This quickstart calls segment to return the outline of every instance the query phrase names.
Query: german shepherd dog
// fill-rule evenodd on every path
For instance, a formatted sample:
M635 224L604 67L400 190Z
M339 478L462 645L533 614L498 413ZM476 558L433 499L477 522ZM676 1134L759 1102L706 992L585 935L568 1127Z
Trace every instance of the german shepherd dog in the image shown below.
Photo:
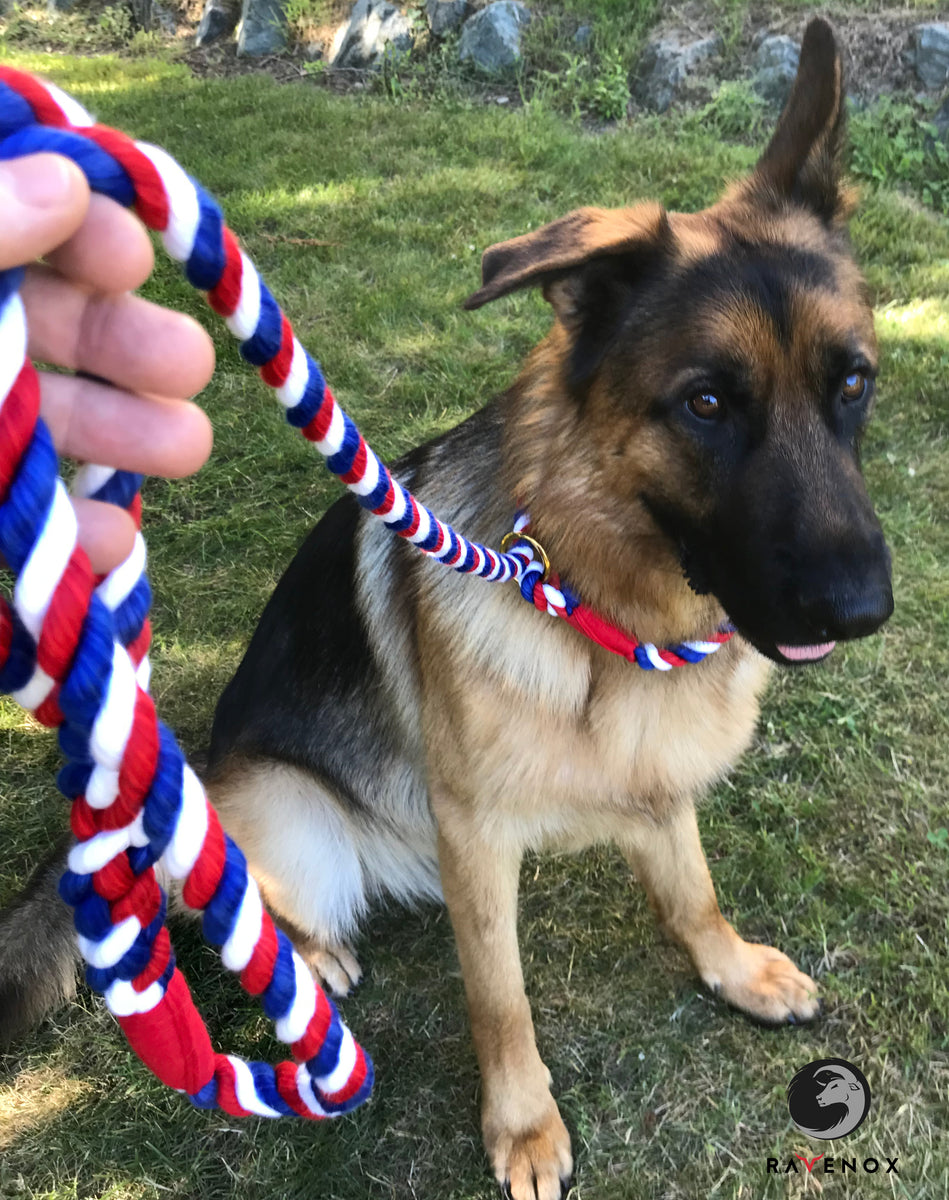
M537 1049L519 958L516 925L519 868L525 849L614 841L622 849L665 930L686 948L703 982L728 1002L765 1023L809 1020L818 1013L817 986L777 949L744 941L720 913L697 831L695 800L749 745L769 667L820 660L840 641L872 634L893 610L888 552L861 475L858 446L873 400L877 356L871 308L846 235L852 200L838 169L844 120L841 62L828 24L815 19L806 30L796 82L771 142L751 175L705 212L679 215L648 203L620 210L585 208L487 251L472 309L522 288L540 286L553 311L553 328L529 356L514 386L464 423L400 460L395 473L434 511L473 537L496 547L522 506L557 572L614 625L658 645L702 639L730 620L738 634L707 660L675 670L643 671L523 602L516 587L467 579L417 554L344 496L312 531L278 585L215 716L207 777L212 800L246 854L269 907L324 983L341 995L360 977L349 943L374 898L444 897L454 929L483 1084L482 1132L494 1172L516 1200L557 1198L572 1169L571 1145ZM13 912L0 933L0 976L15 980L18 926Z

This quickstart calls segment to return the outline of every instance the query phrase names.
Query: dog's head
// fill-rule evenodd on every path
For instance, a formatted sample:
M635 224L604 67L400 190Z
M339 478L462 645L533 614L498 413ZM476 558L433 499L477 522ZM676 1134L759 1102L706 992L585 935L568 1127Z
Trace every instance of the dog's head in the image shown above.
M816 661L840 641L877 630L892 612L889 554L860 472L859 445L874 397L877 353L868 292L851 255L845 226L853 203L839 173L844 114L841 62L828 24L815 19L805 33L797 79L773 137L753 173L714 206L698 214L667 213L655 204L621 210L581 209L539 230L487 250L483 262L483 287L466 302L471 309L524 286L541 285L558 318L553 333L563 365L560 387L577 411L577 438L584 438L590 412L599 413L598 474L610 476L611 495L622 496L630 521L648 519L679 561L694 591L712 593L739 629L760 651L778 663Z

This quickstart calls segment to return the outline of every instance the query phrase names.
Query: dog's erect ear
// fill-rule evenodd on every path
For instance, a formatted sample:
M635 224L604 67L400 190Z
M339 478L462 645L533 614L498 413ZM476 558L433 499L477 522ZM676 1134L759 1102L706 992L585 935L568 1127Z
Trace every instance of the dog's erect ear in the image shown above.
M565 290L546 286L564 280L595 260L627 257L642 251L651 243L658 249L668 235L668 218L659 204L644 204L633 208L612 210L589 207L582 208L533 232L493 246L485 251L482 261L482 287L465 301L465 309L476 309L488 302L528 286L545 285L545 295L566 322L569 317L569 300Z
M831 27L818 17L808 24L803 39L797 76L775 132L749 182L751 193L763 190L806 206L828 223L845 220L852 207L851 193L841 184L840 161L845 130L845 101L842 64Z

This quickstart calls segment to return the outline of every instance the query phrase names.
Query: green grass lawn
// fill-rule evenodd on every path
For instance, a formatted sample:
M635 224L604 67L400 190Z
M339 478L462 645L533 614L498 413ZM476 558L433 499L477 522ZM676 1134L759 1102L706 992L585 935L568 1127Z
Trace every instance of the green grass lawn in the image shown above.
M827 1196L939 1198L949 1195L949 985L949 839L945 797L949 771L949 222L891 185L869 185L852 231L878 306L883 363L878 414L865 445L865 469L893 551L897 612L884 633L837 653L827 665L774 679L755 748L699 816L723 909L747 938L774 941L821 981L827 1011L813 1027L761 1030L702 992L683 954L659 939L643 898L614 852L532 859L523 872L521 943L539 1043L575 1143L575 1200L722 1197L749 1200L802 1194L803 1181L765 1175L765 1158L796 1153L899 1157L899 1175L821 1176ZM644 122L592 137L534 105L515 113L484 107L415 108L252 77L204 83L169 64L14 54L7 61L49 74L110 123L166 147L215 194L342 400L382 455L391 456L458 421L506 384L549 320L541 299L527 294L466 316L459 302L478 285L480 250L584 203L620 204L648 194L676 208L698 208L754 161L754 152L696 121ZM88 993L0 1063L0 1197L195 1197L473 1200L497 1195L482 1155L477 1120L477 1077L449 924L443 911L377 913L358 948L368 978L341 1011L377 1061L377 1092L367 1108L335 1124L243 1122L197 1111L153 1080L131 1054L114 1022ZM215 323L220 368L204 397L217 439L211 464L192 481L145 485L146 525L155 595L154 690L162 713L192 752L206 745L215 698L235 666L269 593L303 535L339 490ZM54 786L55 742L6 701L0 707L0 903L12 897L66 817ZM783 1092L794 1071L810 1059L848 1057L868 1075L875 1105L859 1132L838 1146L810 1143L790 1128ZM175 934L180 958L220 1047L252 1057L278 1057L267 1023L189 926ZM202 304L164 261L147 288L153 298L202 315Z

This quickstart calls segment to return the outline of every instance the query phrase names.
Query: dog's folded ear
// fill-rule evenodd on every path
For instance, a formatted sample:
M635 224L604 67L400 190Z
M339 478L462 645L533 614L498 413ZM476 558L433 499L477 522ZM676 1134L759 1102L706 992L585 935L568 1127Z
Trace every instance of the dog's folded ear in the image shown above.
M567 377L569 387L581 390L598 367L622 325L624 312L635 291L671 256L674 239L666 212L659 204L649 203L625 209L611 210L589 207L580 209L535 231L489 248L482 259L483 286L464 303L471 310L520 288L538 285L572 339Z
M652 244L656 248L669 237L667 216L659 204L643 204L636 207L614 210L586 206L535 231L488 248L482 258L482 287L465 301L464 308L471 310L524 287L553 284L565 279L596 260L627 258L639 254ZM553 293L544 293L565 320L568 314L560 308Z
M742 190L763 202L773 199L798 203L809 209L829 224L844 222L852 210L854 198L842 183L840 161L844 140L846 117L842 63L831 28L824 19L816 18L808 24L803 39L797 76L775 132L754 171Z

